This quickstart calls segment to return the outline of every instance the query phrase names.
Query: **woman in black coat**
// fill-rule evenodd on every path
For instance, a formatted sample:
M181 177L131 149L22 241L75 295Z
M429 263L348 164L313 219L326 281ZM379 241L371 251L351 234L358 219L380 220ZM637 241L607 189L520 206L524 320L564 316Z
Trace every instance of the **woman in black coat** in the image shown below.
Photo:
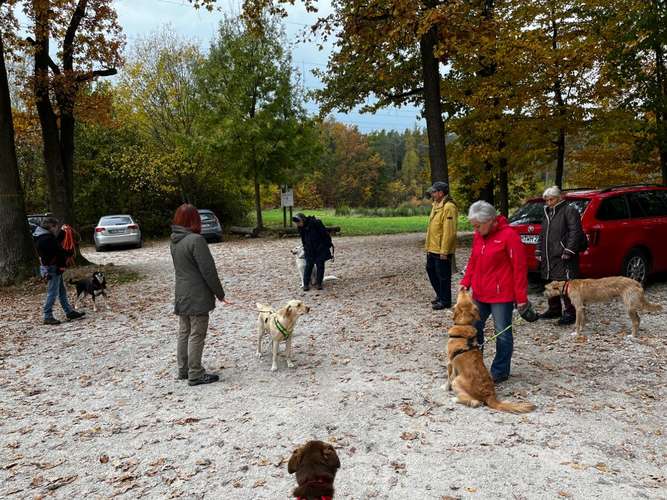
M545 203L542 227L536 252L536 257L540 264L540 270L542 278L548 281L566 281L578 278L579 274L579 252L585 249L585 241L586 237L582 230L580 214L576 208L568 204L562 197L562 193L558 187L554 186L545 190L543 196ZM548 310L539 315L540 319L559 318L558 325L568 325L574 323L576 318L576 311L567 295L562 295L564 307L561 303L561 297L551 297L548 302Z
M296 223L302 242L304 250L306 263L304 270L303 283L303 290L307 292L310 288L310 277L315 266L316 268L316 289L321 290L324 277L325 263L328 260L333 259L333 246L330 234L320 220L313 216L306 216L302 213L298 213L291 219Z

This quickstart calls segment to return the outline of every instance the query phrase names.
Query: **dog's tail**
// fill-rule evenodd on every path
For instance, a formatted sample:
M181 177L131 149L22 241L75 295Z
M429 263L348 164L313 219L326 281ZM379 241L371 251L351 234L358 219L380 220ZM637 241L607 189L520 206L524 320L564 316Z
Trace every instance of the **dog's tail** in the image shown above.
M645 296L642 295L642 308L647 311L652 312L658 312L663 310L662 305L658 304L651 303L646 300Z
M490 396L485 402L489 407L496 410L514 413L527 413L533 411L536 407L532 403L528 402L520 402L498 401L494 396Z
M333 275L328 275L323 277L323 282L334 281L338 281L339 279L339 278Z

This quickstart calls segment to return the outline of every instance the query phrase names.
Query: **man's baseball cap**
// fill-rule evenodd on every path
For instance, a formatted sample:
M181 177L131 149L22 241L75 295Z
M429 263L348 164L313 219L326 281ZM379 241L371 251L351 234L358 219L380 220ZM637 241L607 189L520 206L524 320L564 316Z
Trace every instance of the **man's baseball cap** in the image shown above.
M448 193L449 191L449 187L447 183L443 181L437 181L432 184L432 186L428 189L428 193L432 193L438 191L445 192L443 193Z

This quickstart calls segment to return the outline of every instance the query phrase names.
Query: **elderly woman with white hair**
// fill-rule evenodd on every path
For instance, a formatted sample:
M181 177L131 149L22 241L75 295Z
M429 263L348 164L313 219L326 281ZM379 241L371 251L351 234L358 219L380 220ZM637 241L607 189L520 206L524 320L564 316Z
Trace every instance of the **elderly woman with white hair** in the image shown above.
M542 228L535 253L537 259L540 263L540 271L542 278L548 281L558 280L563 281L578 278L579 274L579 252L586 249L586 238L581 225L581 217L577 209L569 204L563 199L561 191L556 185L546 189L542 195L545 202ZM559 297L551 297L548 302L548 309L538 316L543 319L560 318L557 324L562 325L568 325L574 323L576 318L576 311L568 296L563 296L564 308Z
M473 239L472 250L461 285L462 290L472 288L472 297L479 310L480 320L476 323L478 344L483 347L484 339L484 326L489 316L493 316L495 329L499 334L496 338L496 353L490 371L493 381L498 383L508 379L513 349L512 316L515 302L520 310L528 307L527 288L527 265L525 252L518 234L509 226L506 218L498 214L492 205L484 201L477 201L470 206L468 217L475 231Z

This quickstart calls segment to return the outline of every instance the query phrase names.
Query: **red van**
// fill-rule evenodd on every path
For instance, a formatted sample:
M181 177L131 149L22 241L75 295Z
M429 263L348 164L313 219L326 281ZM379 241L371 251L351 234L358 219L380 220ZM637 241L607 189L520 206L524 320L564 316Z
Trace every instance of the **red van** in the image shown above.
M667 186L643 184L645 185L617 186L601 189L573 189L564 191L564 199L578 210L582 217L582 227L589 241L588 249L580 255L580 269L583 277L594 278L618 275L628 276L643 283L650 273L667 271ZM539 263L535 258L535 251L544 211L544 201L539 197L528 201L509 218L510 225L519 233L527 254L529 272L538 272Z

